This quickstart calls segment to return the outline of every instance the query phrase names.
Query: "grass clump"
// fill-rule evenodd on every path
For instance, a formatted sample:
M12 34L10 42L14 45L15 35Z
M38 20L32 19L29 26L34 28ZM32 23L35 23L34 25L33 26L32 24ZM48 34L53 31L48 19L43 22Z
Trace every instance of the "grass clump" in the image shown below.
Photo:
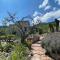
M17 44L15 47L14 51L12 51L12 53L10 57L10 60L27 60L28 56L28 52L27 54L28 50L27 49L24 45L20 44Z

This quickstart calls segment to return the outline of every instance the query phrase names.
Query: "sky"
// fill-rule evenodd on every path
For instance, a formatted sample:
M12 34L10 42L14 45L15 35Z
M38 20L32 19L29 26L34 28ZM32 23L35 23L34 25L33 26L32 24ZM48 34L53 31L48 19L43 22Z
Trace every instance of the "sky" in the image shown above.
M36 24L40 23L39 22L39 21L44 22L51 22L55 20L56 19L60 20L60 0L42 0L42 1L38 6L39 9L35 11L33 15L34 17L33 23ZM38 21L38 22L37 23L37 21Z
M8 16L7 11L8 13L8 11L12 13L16 13L16 17L20 19L23 17L28 16L29 15L33 17L33 19L32 23L36 24L40 23L37 21L46 22L50 22L54 20L55 18L60 19L60 0L0 0L0 25L2 25L2 22L4 18Z
M38 9L38 4L39 6L40 2L39 0L0 0L0 25L2 25L2 20L9 15L7 14L8 10L10 13L16 13L16 16L20 19L23 17L30 15L32 16L34 12L34 11Z

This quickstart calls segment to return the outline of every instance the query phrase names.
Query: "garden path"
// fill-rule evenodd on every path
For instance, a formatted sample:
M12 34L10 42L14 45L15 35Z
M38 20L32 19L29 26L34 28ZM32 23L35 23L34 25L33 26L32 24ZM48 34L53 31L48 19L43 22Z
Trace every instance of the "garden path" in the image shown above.
M45 52L45 48L44 50L41 45L41 41L44 37L42 35L40 38L40 41L36 42L37 43L32 44L31 48L32 48L31 52L33 55L31 59L32 60L54 60L46 55L45 54L46 50Z

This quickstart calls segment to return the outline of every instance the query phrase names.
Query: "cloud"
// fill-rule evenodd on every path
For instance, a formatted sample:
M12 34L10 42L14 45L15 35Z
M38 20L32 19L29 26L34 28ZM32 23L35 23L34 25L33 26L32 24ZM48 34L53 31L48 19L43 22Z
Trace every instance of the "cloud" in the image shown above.
M46 6L44 10L47 10L51 8L51 6L47 5L49 6Z
M40 7L38 8L43 8L44 7L48 4L48 0L44 0L42 4L38 6Z
M60 4L60 0L55 0L56 3L57 1L59 6Z
M36 10L33 15L34 16L36 16L38 13Z
M57 19L60 21L60 18Z
M42 20L46 20L44 21L49 20L47 19L54 17L52 18L56 18L60 17L60 10L55 11L47 12L43 17L42 15Z
M36 21L40 20L42 22L47 22L49 20L47 19L55 18L59 18L60 16L60 10L56 10L58 11L52 11L48 12L42 16L36 16L33 21L35 23L33 24L38 24L38 22Z
M42 4L39 5L40 10L42 7L43 9L43 13L36 11L38 12L34 12L34 17L33 22L34 24L38 24L39 22L37 21L45 22L49 22L53 21L55 20L52 20L56 18L60 20L60 8L59 10L57 6L59 5L55 6L53 6L52 3L50 5L49 0L44 0ZM60 0L55 0L55 4L57 2L60 6ZM46 10L50 9L49 12ZM37 15L40 13L41 13L41 15Z
M39 12L35 11L33 15L33 17L37 16L38 15L43 15Z

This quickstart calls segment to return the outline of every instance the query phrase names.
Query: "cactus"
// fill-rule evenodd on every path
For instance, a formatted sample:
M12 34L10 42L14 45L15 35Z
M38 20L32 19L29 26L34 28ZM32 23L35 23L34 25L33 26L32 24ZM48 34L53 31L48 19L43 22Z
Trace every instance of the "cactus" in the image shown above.
M56 26L56 30L58 33L59 29L59 20L55 19Z
M54 32L54 28L53 24L50 23L49 26L51 32Z

